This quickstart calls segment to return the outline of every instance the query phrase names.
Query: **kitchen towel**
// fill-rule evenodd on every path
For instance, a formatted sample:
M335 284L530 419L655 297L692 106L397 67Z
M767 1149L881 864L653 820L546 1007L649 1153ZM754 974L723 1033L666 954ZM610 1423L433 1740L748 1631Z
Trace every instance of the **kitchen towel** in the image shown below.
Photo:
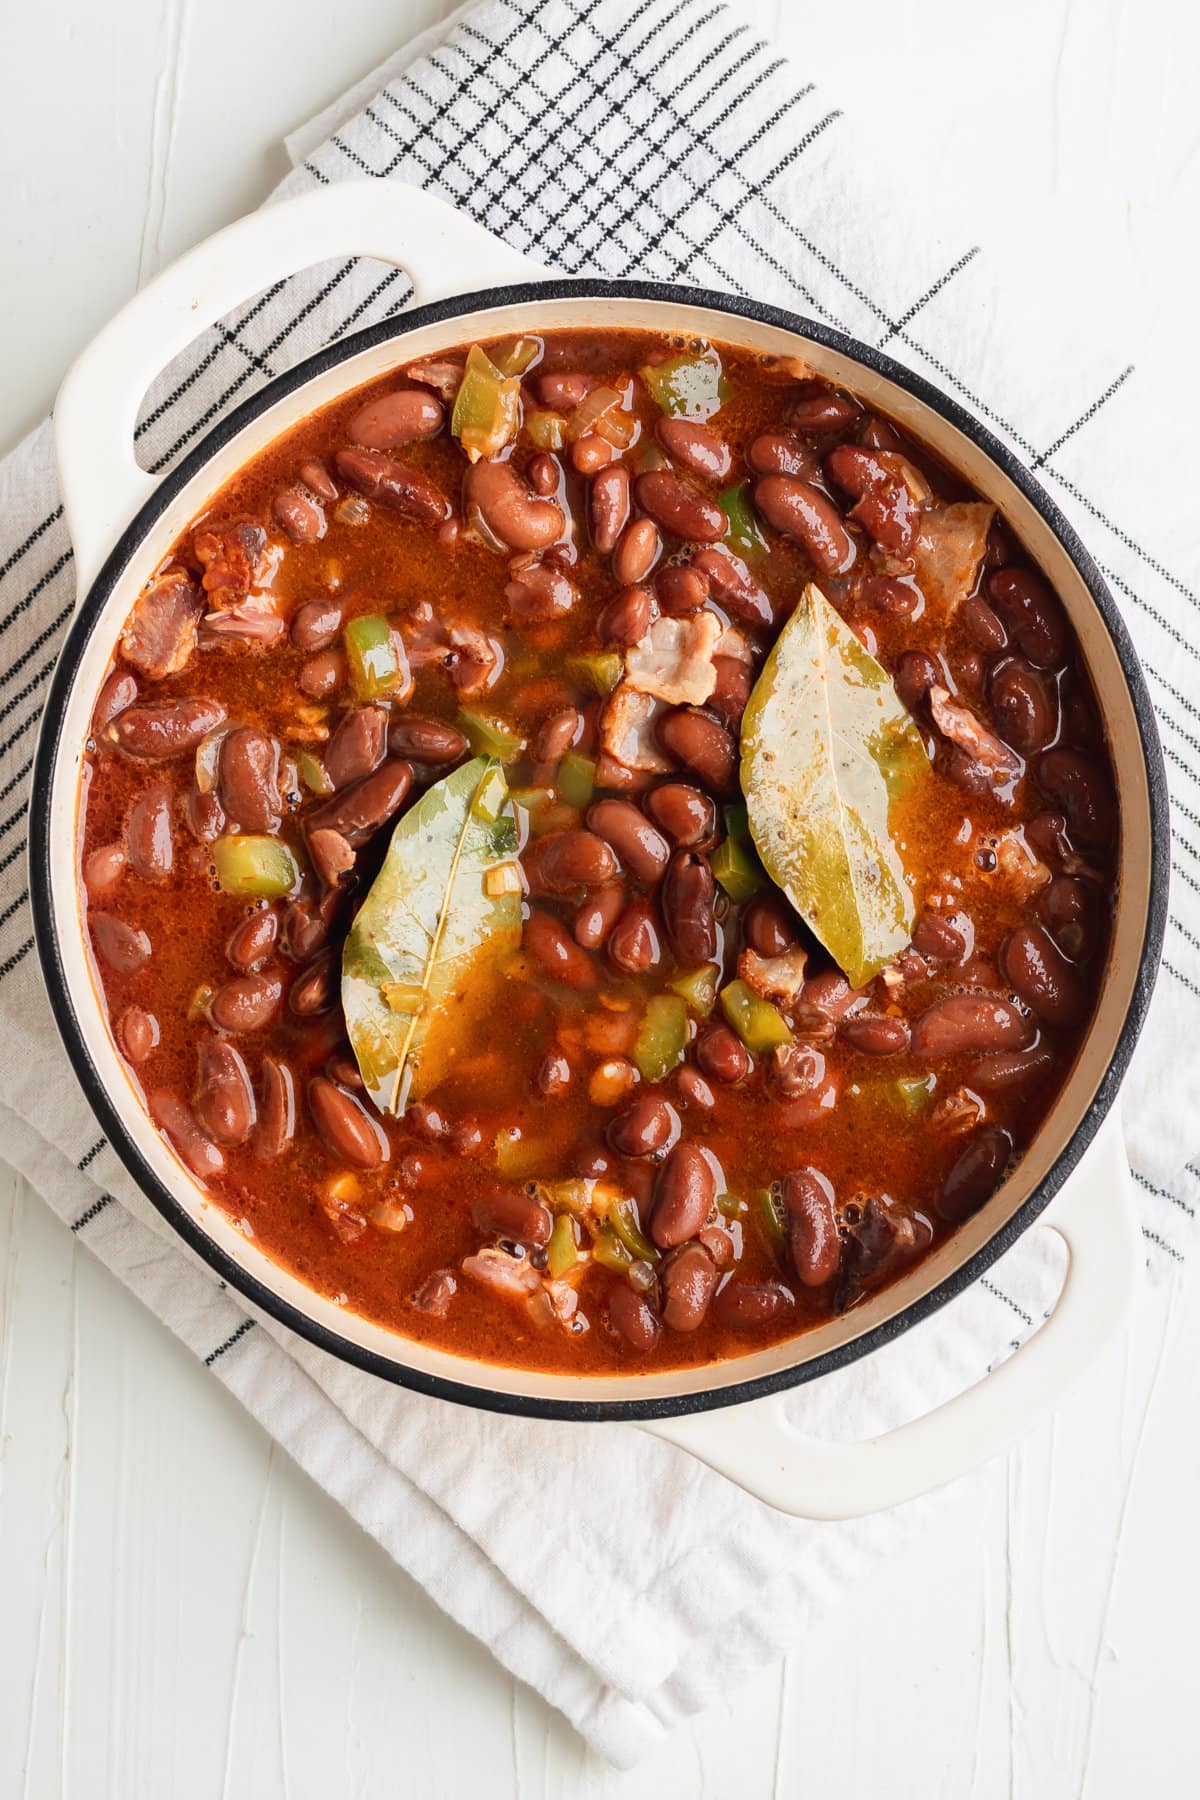
M1164 970L1129 1085L1126 1118L1151 1271L1182 1259L1198 1193L1199 1074L1179 1053L1200 1027L1200 696L1195 554L1180 496L1158 482L1130 485L1126 472L1155 450L1157 468L1186 467L1184 418L1169 419L1092 319L1071 312L1068 281L1030 286L974 246L968 221L942 216L865 163L854 123L724 8L701 0L484 0L396 58L293 142L297 166L279 192L369 175L431 188L534 257L570 272L645 276L728 289L821 318L887 350L950 392L1035 467L1096 552L1135 636L1159 711L1172 787L1174 884ZM0 1146L69 1225L440 1604L568 1717L599 1752L623 1766L816 1624L841 1590L915 1522L917 1508L843 1527L778 1516L681 1453L626 1427L557 1427L447 1407L357 1374L249 1311L172 1237L130 1183L76 1091L57 1042L33 956L24 856L26 792L38 712L73 601L71 549L58 501L47 426L0 466ZM163 470L235 402L301 356L406 304L405 276L365 262L306 271L248 302L186 352L151 392L137 435L145 464ZM959 1300L885 1351L790 1397L804 1429L852 1438L883 1430L977 1379L1043 1318L1062 1275L1055 1234L1037 1229Z

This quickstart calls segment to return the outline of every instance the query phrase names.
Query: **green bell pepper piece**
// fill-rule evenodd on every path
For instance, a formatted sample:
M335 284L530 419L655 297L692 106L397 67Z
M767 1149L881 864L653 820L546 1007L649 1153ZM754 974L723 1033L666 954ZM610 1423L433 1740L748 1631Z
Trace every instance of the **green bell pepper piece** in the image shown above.
M551 1277L557 1279L574 1267L580 1258L574 1223L569 1213L563 1212L556 1218L547 1247L547 1268Z
M684 1058L687 1040L687 1010L684 1000L676 995L658 994L648 1000L635 1040L633 1059L644 1081L651 1083L662 1081Z
M495 756L502 764L514 761L524 748L525 740L500 721L466 709L460 709L457 722L460 729L467 738L474 755Z
M219 884L223 891L245 897L280 898L289 895L300 882L300 870L294 854L287 844L278 838L264 835L230 834L216 839L212 845L212 854Z
M755 994L743 980L737 978L721 991L721 1004L727 1020L752 1054L761 1054L778 1045L791 1043L794 1035L775 1005Z
M714 352L704 356L681 354L659 363L644 366L640 372L642 380L656 404L668 415L704 420L719 410L721 403L721 364Z
M608 1225L634 1259L653 1263L659 1259L659 1251L645 1236L640 1229L636 1219L635 1209L632 1201L625 1199L613 1203L608 1212Z
M716 1003L720 970L718 964L703 964L695 969L681 972L670 979L666 984L669 991L683 999L692 1011L707 1019L712 1013Z
M557 792L564 802L583 811L591 802L594 790L596 766L595 760L569 750L563 757L559 765L557 775Z
M518 375L505 376L478 345L472 345L468 352L463 378L456 397L451 422L451 434L459 440L471 462L494 456L516 435L519 423L520 380Z
M767 545L758 528L757 521L748 497L748 483L743 482L727 488L718 494L717 502L726 516L727 524L723 539L732 551L749 561L757 560L766 553Z
M745 902L766 885L767 878L751 845L741 838L727 837L712 855L711 864L712 872L732 901L739 904Z
M403 673L388 619L380 614L360 616L349 621L343 632L352 686L357 700L367 703L390 697L401 686Z
M610 1227L606 1227L599 1232L593 1243L592 1251L593 1259L612 1272L623 1274L631 1267L635 1259Z
M583 655L566 658L565 672L568 679L580 687L589 689L600 697L607 696L619 684L624 672L624 658L617 652L584 653Z

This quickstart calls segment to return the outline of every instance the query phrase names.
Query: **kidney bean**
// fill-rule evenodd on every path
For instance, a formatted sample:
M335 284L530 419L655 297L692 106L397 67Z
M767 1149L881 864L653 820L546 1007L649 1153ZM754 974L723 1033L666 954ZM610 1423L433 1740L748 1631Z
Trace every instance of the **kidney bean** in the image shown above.
M862 992L852 988L843 974L835 969L825 969L808 978L801 989L801 1005L806 1011L814 1012L832 1024L836 1024L862 997Z
M535 1075L534 1086L539 1095L544 1098L556 1097L566 1092L570 1084L571 1076L570 1064L562 1053L554 1052L548 1054L542 1061Z
M841 1244L832 1186L824 1173L811 1167L803 1167L786 1174L782 1184L782 1196L790 1218L790 1247L797 1276L806 1287L819 1287L829 1281L837 1271L841 1257Z
M760 956L773 957L782 955L796 947L800 941L799 920L782 894L768 890L754 896L745 908L742 919L742 929L746 944Z
M624 885L611 884L592 891L582 902L575 915L573 930L576 941L582 948L592 950L600 948L606 941L616 921L623 911L626 897Z
M692 615L703 606L709 595L709 580L694 564L668 564L657 573L655 585L661 610L669 617L684 617Z
M1068 1027L1078 1022L1087 1009L1087 1000L1079 973L1065 957L1050 934L1040 924L1026 924L1011 932L1001 947L999 962L1004 976L1016 993L1040 1018L1055 1026Z
M339 649L328 649L314 654L301 665L296 678L298 687L309 699L320 700L329 697L345 684L349 672L345 654Z
M157 1020L153 1014L138 1006L130 1006L125 1010L118 1025L117 1036L127 1060L134 1065L141 1065L160 1042L160 1030Z
M716 809L710 797L688 783L672 780L649 792L642 803L646 813L677 846L687 848L708 842L714 834L716 822Z
M785 417L788 423L802 431L816 436L843 432L858 419L862 410L859 404L848 395L824 386L812 385L798 393L785 408Z
M719 797L728 798L735 792L737 752L735 740L727 729L705 713L691 707L681 707L663 715L657 722L656 732L660 745L678 762L684 765L704 785Z
M688 542L715 543L723 537L727 523L725 514L717 504L670 470L649 470L638 477L634 487L638 504L662 530L668 531Z
M869 576L861 583L860 598L866 603L885 613L898 617L912 617L924 606L924 597L910 576Z
M548 548L563 535L566 519L558 500L535 495L511 462L479 461L468 468L464 482L464 498L469 513L476 510L489 534L511 550L528 551Z
M97 848L89 854L84 865L84 883L91 900L105 898L115 890L123 873L126 861L124 847L119 843L111 843Z
M652 885L661 877L670 857L670 847L666 839L635 805L624 799L602 799L591 806L587 814L588 827L608 843L628 870L638 880Z
M854 543L833 503L816 488L791 476L773 475L760 478L754 487L754 502L759 512L774 529L801 544L818 572L825 575L843 574L853 565L856 554Z
M225 718L225 708L218 702L197 698L159 705L140 704L129 707L112 722L107 732L120 750L134 759L151 761L171 759L194 750L201 740Z
M630 509L630 479L628 470L623 464L615 463L595 474L590 486L588 502L589 525L592 543L598 554L607 555L612 554L629 519Z
M739 725L749 699L754 677L751 666L740 658L718 655L712 657L716 675L716 684L706 704L727 726L735 727Z
M1037 782L1044 793L1064 810L1071 837L1078 846L1088 850L1104 848L1111 842L1115 826L1113 795L1103 771L1095 763L1076 751L1064 748L1048 750L1040 759L1037 769Z
M730 1280L719 1290L712 1307L712 1316L717 1323L728 1329L740 1331L750 1331L779 1320L793 1303L791 1296L781 1284L772 1281L750 1282Z
M902 653L896 663L893 679L897 694L910 713L917 713L927 700L931 687L941 684L942 674L932 657L923 651L911 650Z
M547 913L535 910L531 912L524 925L523 944L526 951L553 979L580 991L592 990L597 984L597 971L590 957L568 934L559 921Z
M934 961L959 963L965 958L973 944L973 930L969 942L967 934L958 924L942 915L927 913L919 920L913 935L913 947L922 955Z
M1035 902L1036 912L1060 941L1063 933L1073 929L1085 943L1093 936L1097 910L1094 891L1077 878L1057 874L1039 890Z
M662 882L660 898L667 940L676 959L686 969L716 960L718 937L715 915L715 882L707 858L697 851L680 849L673 854Z
M334 502L338 497L338 490L332 478L322 462L316 459L306 460L299 468L299 478L314 496L326 502Z
M369 401L359 408L347 423L347 435L353 443L372 449L382 450L435 436L441 431L444 419L443 407L437 398L424 388L398 389Z
M785 474L810 482L820 475L820 465L816 453L793 432L780 431L761 434L752 441L746 450L746 459L751 469L757 474Z
M92 733L97 736L122 712L137 700L138 688L136 679L128 670L114 669L109 675L101 689L94 708L92 722Z
M578 438L571 447L572 465L578 473L585 477L590 478L613 462L617 452L606 440L593 432Z
M450 766L468 755L468 742L461 732L449 725L438 721L401 716L388 727L387 748L391 756L433 767Z
M1002 620L981 594L974 594L963 601L959 609L958 617L968 635L979 649L990 655L997 655L1008 646L1008 634Z
M290 904L284 915L284 940L287 953L296 962L307 962L328 941L330 925L321 914L314 911L309 901L295 901Z
M1014 657L1005 660L992 671L989 687L992 714L999 735L1022 756L1028 758L1045 748L1054 736L1057 728L1057 700L1044 678L1032 665Z
M534 383L538 397L542 405L555 410L570 411L578 407L597 384L597 378L581 372L571 371L548 371L538 374Z
M1047 863L1064 862L1073 852L1067 833L1067 821L1065 813L1045 811L1028 820L1024 827L1024 834L1031 849Z
M710 1110L716 1105L716 1097L712 1088L699 1071L685 1064L676 1071L675 1082L681 1105L685 1107L693 1107L703 1110Z
M736 1259L736 1255L733 1240L728 1231L721 1225L710 1223L702 1228L698 1235L697 1241L707 1250L718 1270L729 1268Z
M609 845L594 832L580 828L550 833L534 842L525 852L524 865L532 892L554 894L568 894L580 887L597 887L611 881L620 872L617 859Z
M999 1186L1012 1151L1012 1142L1006 1131L992 1127L979 1132L962 1150L943 1182L934 1204L939 1216L948 1223L957 1223L977 1211Z
M289 1065L269 1056L262 1058L260 1074L261 1094L253 1148L256 1156L262 1160L273 1160L287 1148L295 1135L297 1111L295 1079Z
M309 966L301 971L292 983L288 995L289 1010L296 1016L306 1018L326 1011L335 1003L338 972L335 962L335 951L327 949L319 954Z
M419 524L438 525L450 518L452 509L449 501L430 479L378 450L344 448L335 452L334 463L337 473L357 492L411 521ZM502 466L480 463L475 468Z
M999 1052L982 1058L965 1072L964 1079L967 1086L982 1093L1002 1092L1019 1087L1048 1071L1055 1060L1053 1051L1046 1045L1039 1045L1027 1050L1015 1052Z
M231 965L241 973L249 973L267 959L274 947L278 936L279 917L271 908L251 912L234 931L227 942L226 955Z
M333 829L326 827L310 829L306 835L306 843L315 873L327 888L335 888L342 877L355 867L356 853L345 837Z
M756 626L771 626L775 614L770 598L752 578L744 564L724 548L707 547L696 551L692 561L692 569L705 577L712 595L731 617Z
M406 762L391 759L384 762L376 772L353 787L346 789L309 816L308 831L327 828L338 832L355 848L369 839L398 809L405 799L412 782L412 770Z
M472 1203L471 1214L473 1222L480 1231L532 1247L543 1247L548 1243L552 1228L552 1218L548 1207L523 1193L498 1191L477 1199Z
M290 621L290 636L297 648L306 652L313 652L327 649L335 642L342 628L344 612L343 602L330 596L308 602L298 608Z
M312 498L295 488L287 488L276 493L272 501L272 517L292 543L300 544L317 541L325 535L326 521L321 509Z
M703 1321L711 1301L718 1277L717 1269L708 1252L698 1243L688 1243L663 1263L660 1275L663 1320L670 1330L688 1332L698 1328Z
M326 748L324 760L326 770L336 789L342 789L370 775L381 763L388 745L388 712L381 706L370 705L354 708L345 715L333 733Z
M221 1146L232 1147L245 1141L255 1121L256 1113L254 1097L245 1063L235 1046L220 1038L205 1036L199 1043L197 1087L193 1097L193 1112L205 1134Z
M661 1335L661 1324L648 1300L623 1281L616 1281L609 1287L606 1303L607 1316L610 1327L621 1338L628 1349L639 1355L646 1355L657 1346Z
M660 442L669 455L706 480L715 482L726 479L732 466L729 447L709 425L697 421L663 415L657 420L656 433Z
M209 844L225 830L226 818L216 792L202 793L193 785L189 790L184 802L184 820L189 830L200 845Z
M338 1085L356 1091L364 1091L365 1084L353 1054L347 1050L330 1057L325 1064L325 1074Z
M1042 670L1062 667L1068 652L1068 629L1059 603L1044 579L1031 568L1018 566L992 570L986 581L987 596L1017 647L1029 662Z
M751 1071L752 1063L750 1055L739 1037L728 1025L718 1021L705 1025L697 1038L695 1049L696 1059L704 1073L723 1085L734 1085L745 1079Z
M176 1152L187 1168L201 1181L217 1178L224 1171L225 1161L223 1153L204 1133L186 1104L173 1093L159 1092L149 1097L148 1106L155 1123L165 1132Z
M643 581L661 555L661 542L655 522L648 518L639 518L630 522L623 531L614 551L613 568L617 580L623 586L633 586Z
M901 1053L909 1047L909 1027L903 1019L881 1015L858 1013L844 1020L839 1028L839 1037L854 1050L870 1056L887 1056Z
M232 1035L261 1030L272 1020L278 1008L282 994L282 982L278 974L247 974L233 977L218 990L210 1005L210 1017L217 1027Z
M1028 1020L1010 1003L990 995L962 994L947 997L935 1002L920 1015L912 1029L912 1051L919 1056L939 1057L971 1052L1025 1048L1031 1041L1033 1032Z
M640 642L649 631L655 610L653 597L649 589L642 585L631 585L621 589L602 608L596 620L596 633L600 643L628 648Z
M548 497L558 492L560 477L560 466L550 454L541 453L532 457L527 470L528 478L535 493L542 497Z
M707 1220L715 1200L715 1178L712 1167L698 1146L682 1140L672 1150L655 1183L653 1207L649 1229L652 1240L661 1249L671 1248L693 1238Z
M879 453L856 445L842 444L833 448L825 458L825 467L832 481L857 501L850 514L883 548L899 554L907 554L916 536L918 513L904 481Z
M640 974L658 966L661 960L661 948L658 927L652 903L643 897L634 897L627 905L612 927L607 940L608 955L615 968L627 974Z
M678 1115L668 1102L660 1097L647 1094L637 1098L610 1121L607 1133L608 1144L620 1155L631 1158L650 1157L670 1147L678 1140L680 1127Z
M381 1163L384 1153L380 1130L371 1120L358 1100L323 1076L316 1076L309 1082L307 1091L309 1110L316 1128L326 1148L334 1157L364 1169L373 1169Z
M125 851L129 865L141 879L160 884L170 876L174 862L172 810L173 789L165 783L155 783L138 794L130 806L126 819L124 835Z
M278 826L282 810L278 781L279 751L276 742L256 727L244 726L229 732L221 742L218 767L218 787L225 814L244 831L255 833L271 832Z
M131 975L146 964L152 953L151 941L146 932L107 912L91 910L88 915L88 921L97 953L110 970L119 975Z

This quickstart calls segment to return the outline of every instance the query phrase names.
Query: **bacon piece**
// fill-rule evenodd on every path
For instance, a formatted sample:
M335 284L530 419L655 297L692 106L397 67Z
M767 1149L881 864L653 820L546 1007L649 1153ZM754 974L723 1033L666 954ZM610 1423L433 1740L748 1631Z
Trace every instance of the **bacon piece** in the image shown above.
M750 988L763 999L791 1001L798 995L805 981L807 951L800 946L776 956L765 957L750 949L743 950L738 961L738 973Z
M177 673L187 665L195 648L203 597L192 579L183 570L171 570L157 578L139 597L122 634L121 649L124 659L154 682Z
M992 776L1006 779L1019 773L1021 766L1020 758L993 733L988 730L971 710L959 701L953 699L946 688L936 684L930 687L929 700L933 719L939 730Z
M626 653L626 681L631 688L672 705L701 705L712 694L718 677L712 659L723 628L720 620L709 610L701 610L689 618L659 617L642 640Z
M942 609L947 618L952 618L960 604L974 591L995 509L988 504L977 502L959 502L950 505L930 508L922 514L919 531L912 555L916 579L929 606Z
M616 688L605 705L600 724L603 751L626 770L653 773L667 773L674 767L657 746L655 730L657 720L666 709L664 702L634 688L627 681Z
M203 524L196 529L193 540L194 554L204 568L201 584L210 598L210 604L221 610L236 605L255 588L265 584L272 566L266 528L249 519L238 519L216 524Z

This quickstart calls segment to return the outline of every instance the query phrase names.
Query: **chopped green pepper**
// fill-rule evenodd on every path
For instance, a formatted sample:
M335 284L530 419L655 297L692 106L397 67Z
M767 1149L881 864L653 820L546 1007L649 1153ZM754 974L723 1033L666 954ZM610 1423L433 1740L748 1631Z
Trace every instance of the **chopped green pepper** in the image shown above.
M900 1110L912 1116L917 1116L924 1112L937 1086L937 1076L932 1071L922 1076L897 1078L886 1084L884 1091L892 1103Z
M768 1001L755 994L743 980L737 978L721 991L721 1002L726 1018L752 1054L760 1054L778 1045L793 1042L792 1032L777 1008Z
M461 708L458 715L459 728L467 738L474 755L491 755L503 764L514 761L524 748L524 740L501 721Z
M381 614L356 616L343 629L352 686L357 700L366 703L390 697L402 685L403 671L388 619Z
M525 430L536 449L549 452L560 450L563 446L566 436L565 421L562 415L554 411L530 411L524 420Z
M212 854L219 884L225 892L250 897L279 898L289 895L300 882L300 870L292 850L281 839L263 835L231 834L216 839L212 845Z
M633 1059L643 1079L650 1083L662 1081L684 1058L688 1026L687 1011L683 998L668 994L658 994L648 1000L635 1040Z
M451 432L460 442L471 462L496 455L516 434L519 423L520 376L505 376L478 345L472 345L468 352L463 378L456 397L451 422Z
M666 985L670 992L682 998L691 1010L703 1017L709 1017L715 1007L720 969L718 965L709 963L692 970L682 971L669 980Z
M760 532L748 496L748 483L743 482L730 487L718 494L717 502L728 519L723 541L735 552L751 562L766 554L767 545Z
M751 841L751 837L748 818L748 807L744 802L726 804L723 809L723 817L727 836L742 841Z
M608 695L619 683L624 672L624 658L617 652L588 653L567 658L565 664L566 677L578 686L590 688L594 693L602 697Z
M555 794L552 788L541 786L524 786L511 789L511 797L514 805L530 815L531 825L544 809L555 804Z
M733 1220L741 1217L747 1211L746 1202L736 1195L729 1193L719 1195L716 1202L717 1208L722 1217Z
M608 1225L633 1258L653 1263L658 1260L659 1252L640 1230L632 1200L624 1199L612 1203L608 1213Z
M788 1242L789 1234L786 1210L780 1197L773 1189L761 1189L753 1195L754 1216L767 1247L774 1255L782 1257Z
M632 1266L634 1259L630 1252L611 1228L606 1226L599 1233L593 1243L592 1250L594 1259L604 1267L616 1273L624 1273Z
M552 1278L559 1279L579 1261L579 1254L574 1223L570 1215L564 1212L556 1218L547 1247L547 1269Z
M543 1197L555 1211L564 1209L577 1217L589 1209L594 1182L584 1178L576 1178L559 1181L538 1183Z
M670 415L705 420L720 409L721 362L714 351L701 356L681 354L659 363L644 366L639 373L657 406Z
M521 376L539 359L545 347L538 337L522 336L498 347L494 352L491 359L496 369L506 377Z
M766 886L766 876L752 846L741 838L727 837L712 855L711 862L712 873L735 904L743 903Z
M334 784L320 759L310 751L302 750L297 753L296 762L300 776L306 787L315 794L324 796L334 793Z
M583 810L589 805L593 797L596 769L596 761L573 751L568 751L561 760L557 774L557 788L560 798L568 804Z

